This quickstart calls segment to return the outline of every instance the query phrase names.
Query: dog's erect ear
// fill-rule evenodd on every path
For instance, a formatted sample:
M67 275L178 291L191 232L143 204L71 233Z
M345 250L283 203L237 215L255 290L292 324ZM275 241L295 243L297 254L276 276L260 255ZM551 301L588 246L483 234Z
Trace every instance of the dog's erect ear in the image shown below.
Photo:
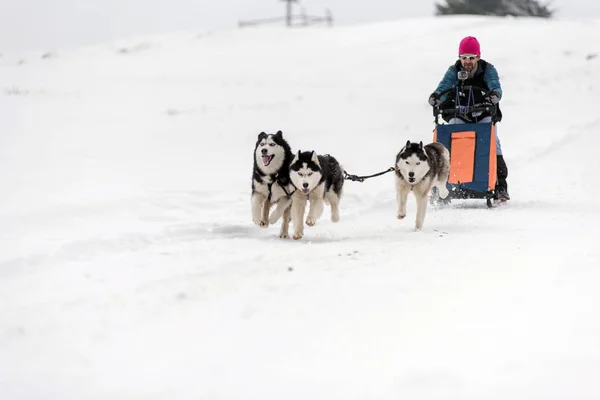
M318 165L320 165L319 162L317 155L315 151L312 151L311 157L311 161Z
M301 152L299 149L298 151L295 155L291 162L292 165L294 163L299 159Z
M264 132L261 132L258 136L258 138L259 140L266 139L268 135Z
M410 140L407 140L405 147L406 148L410 147L411 143Z
M283 132L280 130L276 132L275 136L276 136L280 138L282 138Z
M423 143L421 140L419 144L419 149L422 150L423 148Z

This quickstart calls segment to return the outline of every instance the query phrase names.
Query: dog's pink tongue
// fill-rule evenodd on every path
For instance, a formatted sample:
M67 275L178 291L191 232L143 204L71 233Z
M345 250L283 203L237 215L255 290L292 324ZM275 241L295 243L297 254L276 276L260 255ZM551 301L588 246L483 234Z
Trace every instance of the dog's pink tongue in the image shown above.
M263 162L266 165L270 162L271 158L271 156L262 156Z

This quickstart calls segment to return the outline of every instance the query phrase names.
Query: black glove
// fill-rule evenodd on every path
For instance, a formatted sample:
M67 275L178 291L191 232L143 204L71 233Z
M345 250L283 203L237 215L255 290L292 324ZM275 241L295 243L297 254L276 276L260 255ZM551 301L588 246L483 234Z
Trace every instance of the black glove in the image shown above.
M500 101L500 99L498 94L496 91L492 91L486 96L486 100L495 105Z
M440 95L437 93L435 92L431 94L428 100L429 105L433 107L441 105L440 104Z

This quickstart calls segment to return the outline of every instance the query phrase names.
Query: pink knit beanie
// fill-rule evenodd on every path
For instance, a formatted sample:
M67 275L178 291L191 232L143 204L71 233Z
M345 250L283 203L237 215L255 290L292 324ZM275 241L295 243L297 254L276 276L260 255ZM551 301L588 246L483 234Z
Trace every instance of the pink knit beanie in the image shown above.
M480 45L478 41L475 37L471 36L467 36L460 41L459 48L459 54L474 54L480 57Z

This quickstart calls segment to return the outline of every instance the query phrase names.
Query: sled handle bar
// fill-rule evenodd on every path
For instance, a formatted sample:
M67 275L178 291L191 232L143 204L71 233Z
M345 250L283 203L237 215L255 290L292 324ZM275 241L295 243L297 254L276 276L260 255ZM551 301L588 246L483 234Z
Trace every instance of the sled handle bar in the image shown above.
M476 107L472 107L468 109L468 113L479 112L483 112L487 111L489 112L493 110L493 106L478 106ZM450 115L455 114L459 115L460 113L460 109L458 108L454 108L450 109L443 109L438 111L443 115Z
M439 94L439 98L449 93L458 91L460 92L469 91L480 91L485 96L492 92L480 86L470 85L459 86L461 85L444 90ZM467 113L480 112L490 112L494 120L497 110L497 106L492 104L475 104L467 109ZM439 113L443 116L452 115L461 115L459 107L447 109L440 109L439 105L433 107L433 115L434 115L436 124L438 123Z
M486 96L490 93L490 91L482 87L471 85L466 85L464 86L452 87L441 92L439 95L441 97L446 94L451 92L455 92L458 88L458 91L471 91L469 90L477 91L481 91L485 97Z
M482 92L485 97L491 92L486 89L481 87L470 85L466 85L468 86L454 87L450 88L443 91L438 96L441 97L448 93L452 92L456 92L457 88L460 91L467 91L473 90ZM480 103L481 104L475 104L470 107L469 108L468 112L489 111L493 110L494 105L488 104L484 105ZM433 115L436 116L440 113L443 115L454 113L458 111L458 108L452 109L440 109L439 105L433 107Z

